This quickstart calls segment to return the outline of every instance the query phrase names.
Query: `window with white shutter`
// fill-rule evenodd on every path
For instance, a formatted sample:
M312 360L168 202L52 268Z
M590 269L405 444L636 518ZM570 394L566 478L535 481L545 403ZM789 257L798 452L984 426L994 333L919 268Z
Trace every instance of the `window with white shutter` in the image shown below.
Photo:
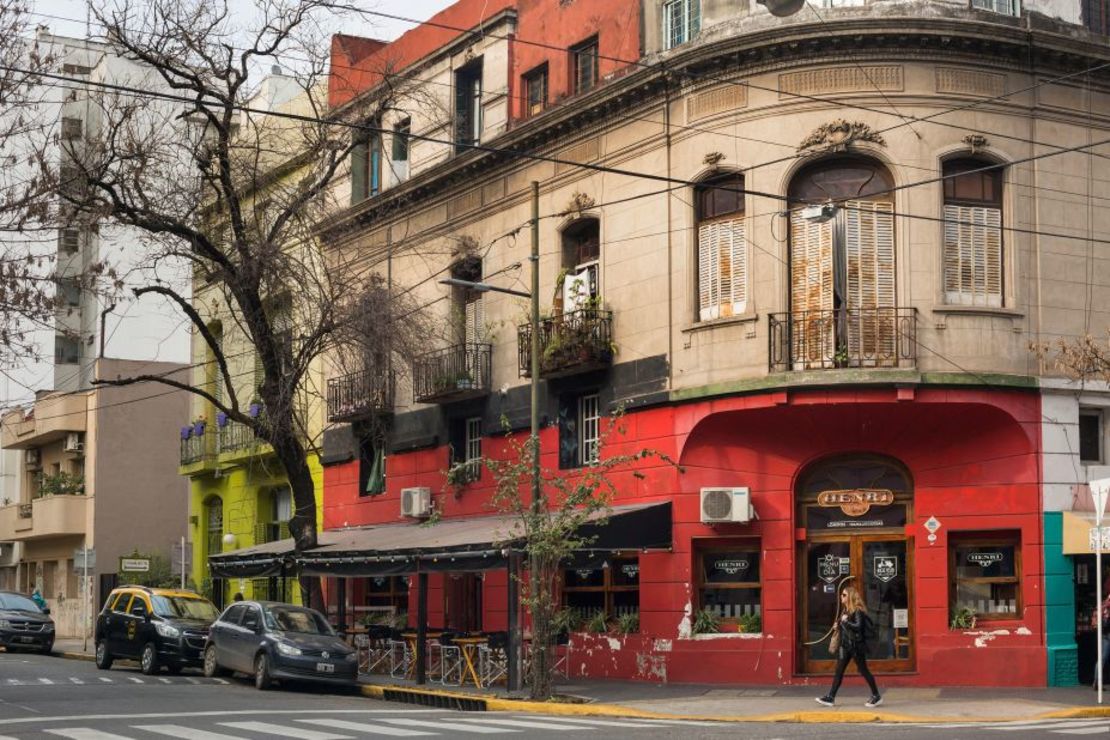
M793 213L790 220L791 326L792 355L796 369L811 367L822 367L832 359L835 353L835 337L832 310L834 306L834 286L833 221L817 222L804 219L797 213Z
M600 287L599 273L600 259L600 221L592 217L582 218L567 226L562 233L562 265L565 273L561 298L563 311L568 312L599 307Z
M1003 306L1004 275L1002 230L1001 169L986 169L990 163L969 159L945 162L944 169L943 281L945 303L956 305L999 307Z
M888 202L859 200L846 202L843 207L845 215L846 307L848 311L848 350L851 357L858 358L859 365L868 366L894 356L896 339L894 333L896 325L887 309L895 308L894 233L893 204Z
M741 175L726 175L699 186L696 193L696 205L698 221L697 238L697 319L702 321L744 314L748 309L749 276L748 271L748 249L744 211L744 181Z

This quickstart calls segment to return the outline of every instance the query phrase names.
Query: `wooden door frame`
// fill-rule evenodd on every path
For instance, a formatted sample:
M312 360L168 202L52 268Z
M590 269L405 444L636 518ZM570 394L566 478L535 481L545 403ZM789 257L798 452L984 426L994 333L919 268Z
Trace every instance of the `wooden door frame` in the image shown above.
M914 540L903 532L894 532L888 529L870 533L860 532L852 534L823 534L812 536L798 542L797 570L799 599L797 604L798 616L796 625L797 669L800 675L831 675L835 669L835 661L825 660L808 660L805 643L807 632L809 583L808 579L808 551L810 543L848 542L851 567L850 574L853 580L862 583L864 573L863 550L866 542L905 542L905 571L909 632L909 657L905 659L870 660L868 665L877 672L892 673L913 672L916 668L916 652L915 591L914 587L915 571L913 547Z

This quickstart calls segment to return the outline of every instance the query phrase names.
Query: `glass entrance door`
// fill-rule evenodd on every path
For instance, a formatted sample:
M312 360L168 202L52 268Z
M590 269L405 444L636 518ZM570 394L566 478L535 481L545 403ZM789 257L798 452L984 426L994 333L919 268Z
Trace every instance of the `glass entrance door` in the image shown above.
M799 612L801 616L800 667L803 673L825 673L833 671L835 658L829 651L829 638L838 613L840 589L849 584L860 588L875 626L875 634L869 638L869 658L875 670L888 672L913 670L912 580L910 551L905 538L897 535L858 535L805 542L801 547L801 582Z

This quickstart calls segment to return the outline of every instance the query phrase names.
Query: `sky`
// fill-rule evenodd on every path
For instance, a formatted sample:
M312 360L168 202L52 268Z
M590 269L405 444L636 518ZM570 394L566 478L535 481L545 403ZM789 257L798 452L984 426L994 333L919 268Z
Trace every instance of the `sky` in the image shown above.
M86 33L87 2L83 0L33 0L32 5L36 23L46 23L53 33L69 36L84 37ZM452 4L453 0L356 0L364 9L422 20L429 18L440 10ZM343 25L343 31L348 34L391 40L411 28L413 24L379 17L365 20L353 19ZM253 3L249 0L242 2L232 0L232 6L250 7ZM134 0L141 4L142 0Z

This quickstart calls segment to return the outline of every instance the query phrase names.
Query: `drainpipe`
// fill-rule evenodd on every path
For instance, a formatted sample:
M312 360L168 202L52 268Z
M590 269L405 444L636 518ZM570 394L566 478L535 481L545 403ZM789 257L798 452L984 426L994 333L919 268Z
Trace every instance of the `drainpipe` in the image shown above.
M674 367L675 360L674 353L673 274L672 203L672 196L669 189L665 192L666 206L667 294L667 315L668 321L667 344L667 358L668 390L673 389ZM664 118L665 134L666 174L669 182L672 175L672 143L670 113L670 95L669 78L664 67Z
M105 329L106 323L106 318L107 314L114 310L117 304L114 302L101 311L100 316L99 359L104 359L106 339L106 333Z

